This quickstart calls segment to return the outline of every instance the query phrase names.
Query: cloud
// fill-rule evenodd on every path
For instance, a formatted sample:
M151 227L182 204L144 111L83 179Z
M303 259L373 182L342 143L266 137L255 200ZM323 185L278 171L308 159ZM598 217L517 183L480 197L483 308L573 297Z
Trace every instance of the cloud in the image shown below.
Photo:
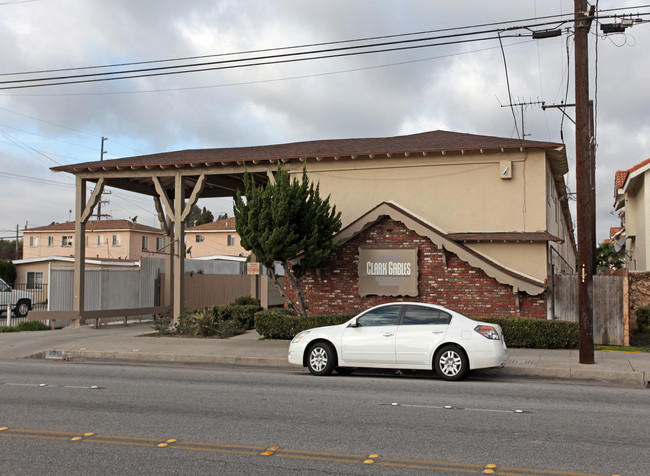
M243 146L328 138L386 136L441 129L512 138L522 131L522 116L527 139L565 141L572 168L574 126L556 109L543 110L533 103L510 110L505 68L498 41L486 42L268 66L13 91L0 91L0 131L18 139L17 143L0 134L0 168L42 180L37 183L5 178L0 200L12 205L1 214L0 229L15 229L16 223L46 223L65 220L74 199L73 191L43 181L71 181L71 176L49 172L53 160L65 164L99 159L102 137L108 137L106 159L180 149ZM574 2L488 2L374 1L233 0L184 2L153 0L99 2L52 0L3 5L0 17L0 41L4 46L1 73L132 62L227 53L458 27L504 21L570 13ZM624 35L598 40L598 71L596 76L595 34L591 37L592 93L598 103L598 241L617 220L610 213L614 171L631 167L649 156L650 103L645 82L649 66L642 59L650 37L648 25L636 25ZM512 102L556 104L565 99L569 77L568 102L573 100L572 42L563 37L536 41L525 38L503 38ZM115 190L107 207L117 219L137 215L153 226L156 219L150 199ZM615 8L634 3L600 1L600 9ZM215 214L230 207L229 201L214 200ZM567 174L570 189L575 190L575 172Z

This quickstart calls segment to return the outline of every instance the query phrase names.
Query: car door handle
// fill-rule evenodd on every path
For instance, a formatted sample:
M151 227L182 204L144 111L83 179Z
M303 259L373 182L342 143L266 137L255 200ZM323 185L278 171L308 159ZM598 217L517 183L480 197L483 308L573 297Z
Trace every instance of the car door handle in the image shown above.
M445 332L443 331L432 331L432 333L437 334L441 334Z
M382 335L385 337L390 337L394 335L393 333L387 332Z

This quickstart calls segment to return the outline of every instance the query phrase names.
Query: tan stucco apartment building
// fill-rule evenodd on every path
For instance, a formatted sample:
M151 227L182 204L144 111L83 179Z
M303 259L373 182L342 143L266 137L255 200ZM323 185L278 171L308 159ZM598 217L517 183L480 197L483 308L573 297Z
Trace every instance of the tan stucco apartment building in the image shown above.
M169 242L184 242L185 232L182 220L199 198L232 196L243 187L242 176L247 170L260 185L272 179L279 163L297 177L306 165L309 178L320 184L320 190L342 213L343 230L333 238L342 245L321 270L305 275L305 297L309 313L356 311L381 302L396 300L416 300L442 304L472 316L517 315L541 318L553 317L548 300L553 273L575 273L575 243L564 178L568 168L564 144L504 138L443 131L434 131L402 136L323 140L261 146L177 151L52 168L77 175L77 234L84 236L83 219L91 214L97 197L84 201L86 183L94 182L98 191L110 180L110 186L152 195ZM178 272L174 273L174 315L180 315L184 292ZM183 253L168 255L175 270L183 270ZM195 251L197 233L187 244ZM74 284L82 296L82 282Z
M244 257L251 254L241 246L240 238L236 231L235 224L235 218L231 217L200 225L186 229L186 247L189 256L195 258L213 256L233 256Z

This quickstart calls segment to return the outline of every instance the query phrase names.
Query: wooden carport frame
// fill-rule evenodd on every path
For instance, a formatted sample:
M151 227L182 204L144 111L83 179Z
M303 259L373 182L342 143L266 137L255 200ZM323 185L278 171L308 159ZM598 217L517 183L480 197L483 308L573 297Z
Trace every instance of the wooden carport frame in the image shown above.
M243 190L244 165L242 161L221 164L207 163L175 164L169 165L165 163L140 165L137 157L127 166L115 164L128 159L121 159L52 168L56 171L66 171L76 175L75 207L75 250L73 324L78 324L91 317L91 312L84 309L85 287L85 242L86 225L107 186L152 196L160 224L166 238L165 248L157 251L165 255L168 291L166 295L170 297L169 306L158 306L154 313L171 312L175 321L182 315L184 304L184 287L185 233L184 221L199 198L206 198L235 196L237 190ZM264 183L273 177L270 166L277 160L270 160L263 164L259 163L246 165L256 182ZM88 182L95 183L94 190L87 200ZM120 316L124 315L124 310L115 309L113 315Z

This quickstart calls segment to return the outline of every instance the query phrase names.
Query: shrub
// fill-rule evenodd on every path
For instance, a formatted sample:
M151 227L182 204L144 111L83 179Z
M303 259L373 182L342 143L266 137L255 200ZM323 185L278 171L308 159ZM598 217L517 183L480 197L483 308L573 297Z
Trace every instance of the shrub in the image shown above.
M258 299L254 298L250 296L240 296L231 304L234 305L250 305L261 306L261 301Z
M350 313L341 313L301 317L296 316L283 309L274 309L270 310L257 312L255 315L255 327L258 333L265 338L290 340L297 334L302 331L310 328L341 324L352 318L356 314Z
M643 332L644 329L650 325L650 306L641 306L636 308L635 312L637 319L637 325L639 332Z
M172 331L171 326L172 318L168 316L157 316L154 321L153 329L161 335L169 335Z
M2 326L4 327L0 327L0 333L6 333L15 332L19 332L17 328L15 327L10 327Z
M254 329L254 315L263 308L257 305L233 305L198 308L184 312L172 330L170 330L171 318L162 318L154 324L154 328L162 335L173 334L186 336L223 337L229 337L241 334L250 329Z
M233 320L239 323L242 328L246 330L254 329L255 325L254 322L255 318L255 314L263 309L259 304L239 305L234 304L232 305L215 307L215 314L220 321L228 321Z
M12 285L14 284L17 276L17 271L15 265L12 261L4 260L0 260L0 276L7 284Z
M41 331L50 330L50 327L40 321L26 321L18 324L15 328L19 331Z
M501 326L507 346L513 348L526 348L555 349L574 348L578 346L579 327L578 323L572 322L512 317L487 317L485 318L476 318L475 320L497 324Z

